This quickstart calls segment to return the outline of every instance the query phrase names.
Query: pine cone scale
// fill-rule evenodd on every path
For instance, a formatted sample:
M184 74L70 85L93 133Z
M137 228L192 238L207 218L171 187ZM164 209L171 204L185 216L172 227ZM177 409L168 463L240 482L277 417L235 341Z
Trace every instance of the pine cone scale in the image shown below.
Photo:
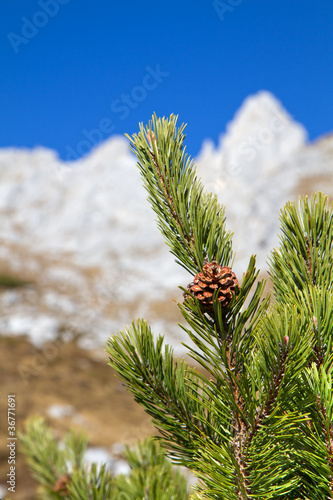
M210 285L201 281L198 281L197 285L202 288L205 288Z

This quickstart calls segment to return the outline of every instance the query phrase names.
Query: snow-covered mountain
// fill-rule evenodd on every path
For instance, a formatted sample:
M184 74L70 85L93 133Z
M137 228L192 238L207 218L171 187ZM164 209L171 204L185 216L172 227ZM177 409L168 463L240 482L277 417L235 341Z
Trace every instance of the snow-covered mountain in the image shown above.
M226 208L228 226L234 233L234 247L237 253L235 269L239 274L243 271L252 252L257 254L257 263L262 270L266 268L267 253L279 242L277 234L279 211L288 200L296 199L299 194L307 194L316 190L322 190L333 195L333 158L332 154L333 137L324 139L314 144L307 143L307 133L304 127L293 119L274 96L268 92L264 91L247 98L222 136L216 149L210 140L205 142L197 160L198 172L207 188L217 193L220 201Z
M82 343L102 344L110 333L130 322L132 317L140 315L148 318L156 332L164 332L180 353L180 330L174 325L178 309L170 297L180 297L177 285L185 286L192 279L174 262L156 226L135 162L123 137L111 137L82 160L69 164L59 161L55 152L41 148L30 150L0 149L0 272L17 273L31 281L34 285L0 293L1 322L0 332L16 334L27 333L37 345L67 330L82 335ZM237 253L234 268L239 277L245 269L250 253L257 253L259 267L265 269L267 254L277 242L278 212L288 199L294 199L299 194L319 189L333 195L333 137L329 136L313 144L308 144L306 130L290 116L270 92L262 92L247 98L222 136L216 149L210 140L205 142L197 160L198 172L208 189L215 191L226 208L228 224L235 234L234 245Z

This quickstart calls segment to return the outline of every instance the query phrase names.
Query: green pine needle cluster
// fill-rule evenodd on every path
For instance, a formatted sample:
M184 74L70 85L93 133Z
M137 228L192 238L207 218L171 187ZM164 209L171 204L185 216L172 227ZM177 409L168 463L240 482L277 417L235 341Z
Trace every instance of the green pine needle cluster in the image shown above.
M177 129L176 124L177 118L172 115L169 119L157 120L155 116L146 130L141 123L139 134L129 137L132 151L136 154L144 185L148 192L148 198L157 216L157 224L178 263L192 274L202 267L205 257L210 261L216 259L228 266L232 258L231 241L232 235L225 227L224 208L218 204L216 196L205 192L202 184L196 175L194 164L185 152L184 141L184 125Z
M129 475L121 474L115 476L111 468L106 465L99 466L95 464L87 465L84 458L88 443L86 437L73 431L66 435L61 442L55 439L52 431L41 417L27 419L25 432L21 432L19 436L22 450L26 457L33 474L39 485L39 498L45 500L190 500L186 478L180 471L175 469L165 455L159 444L151 438L142 441L132 448L127 446L123 454L131 469Z
M212 308L207 308L201 300L184 288L184 301L178 305L186 323L180 326L193 342L187 346L189 355L204 369L200 373L186 363L175 359L171 348L163 343L163 336L155 337L144 320L139 320L109 339L107 346L110 362L134 397L148 412L172 460L191 469L200 480L193 498L217 500L261 499L266 500L333 499L333 434L332 419L333 403L332 388L333 280L332 255L333 235L332 210L325 196L319 193L309 200L305 196L296 203L288 203L281 213L281 234L279 247L272 252L270 260L270 275L273 285L272 297L264 292L265 282L259 280L253 255L242 277L238 276L239 289L226 308L218 300L218 291L212 296ZM233 266L232 235L226 228L224 210L214 195L207 193L197 176L193 162L184 151L184 124L177 129L177 118L171 114L169 119L153 117L151 122L130 139L151 205L157 216L157 223L177 262L190 273L190 280L202 271L204 264L215 260L220 266Z

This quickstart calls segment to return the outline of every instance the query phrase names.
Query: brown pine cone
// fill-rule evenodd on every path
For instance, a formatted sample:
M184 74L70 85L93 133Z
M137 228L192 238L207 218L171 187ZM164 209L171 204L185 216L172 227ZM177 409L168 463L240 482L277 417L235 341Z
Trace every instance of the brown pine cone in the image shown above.
M198 299L208 309L213 310L213 295L216 289L218 289L217 299L221 304L222 308L227 307L230 303L233 295L237 294L238 286L238 281L234 272L227 266L222 267L214 260L210 263L206 263L203 267L203 271L196 274L192 283L188 284L188 291Z
M59 477L55 485L53 490L59 494L61 496L66 496L69 492L68 488L67 486L71 478L71 476L70 475L66 473Z

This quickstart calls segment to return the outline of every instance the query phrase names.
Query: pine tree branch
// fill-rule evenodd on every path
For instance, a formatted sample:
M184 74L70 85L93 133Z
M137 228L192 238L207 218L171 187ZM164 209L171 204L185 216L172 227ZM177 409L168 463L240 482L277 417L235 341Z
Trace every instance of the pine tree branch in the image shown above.
M331 472L331 481L330 485L332 490L333 495L333 434L332 421L328 419L325 406L319 394L317 397L317 401L322 417L323 426L322 426L327 450L329 459L329 465Z
M251 432L250 437L248 444L250 444L253 437L254 436L263 420L267 418L270 414L273 406L277 398L283 378L285 373L285 366L288 354L287 345L289 338L285 340L285 348L280 354L280 366L277 372L273 374L273 384L269 390L268 397L263 407L260 412L256 417L253 428Z
M251 493L250 484L248 476L246 469L245 456L243 452L244 446L246 441L246 437L247 431L243 423L241 423L240 427L237 433L235 434L233 442L234 455L237 462L239 473L237 476L237 480L238 498L241 500L246 500L250 498Z
M167 345L162 355L163 338L161 336L155 343L152 332L145 322L139 321L124 333L120 332L118 337L112 336L108 343L107 351L110 355L110 365L116 369L120 377L125 383L129 391L133 394L136 401L143 405L148 414L152 416L154 424L162 435L168 448L172 450L173 458L186 466L193 460L196 454L198 437L205 435L212 440L217 439L212 420L206 413L201 403L200 386L200 380L194 371L184 361L178 362L174 360L172 352Z
M332 365L327 371L323 365L318 368L315 362L307 371L307 376L305 379L312 394L314 403L313 413L309 419L309 427L314 434L320 439L323 437L327 452L327 458L331 474L330 475L330 489L333 494L333 419L333 392Z
M152 148L152 142L156 143L155 142L155 136L153 132L148 131L147 134L148 141L150 145L150 153L154 163L159 178L162 186L171 211L172 216L175 222L179 229L179 232L182 233L189 246L195 245L193 235L192 228L190 231L190 238L187 233L185 226L181 217L179 214L177 214L173 199L172 199L170 187L167 183L169 184L170 180L168 179L165 181L162 174L161 169L158 164L155 154ZM196 262L193 263L196 264Z
M323 362L324 358L324 353L322 349L321 340L320 335L318 335L317 320L315 316L314 305L311 293L311 287L316 286L317 277L316 275L317 263L313 261L312 250L309 237L312 240L311 218L308 218L309 231L310 235L305 234L305 243L307 259L306 261L306 265L308 276L309 292L308 290L309 303L312 316L313 324L313 330L315 334L317 341L314 346L314 350L316 357L316 363L318 368Z
M178 263L192 274L202 270L204 259L211 261L215 259L224 265L228 265L232 257L231 240L232 235L225 227L224 208L217 203L217 197L204 192L203 186L197 177L193 161L185 154L184 139L184 125L176 129L177 117L171 115L169 119L158 119L155 115L146 130L141 123L139 133L129 137L132 151L136 154L144 185L149 194L148 198L158 218L158 225Z

